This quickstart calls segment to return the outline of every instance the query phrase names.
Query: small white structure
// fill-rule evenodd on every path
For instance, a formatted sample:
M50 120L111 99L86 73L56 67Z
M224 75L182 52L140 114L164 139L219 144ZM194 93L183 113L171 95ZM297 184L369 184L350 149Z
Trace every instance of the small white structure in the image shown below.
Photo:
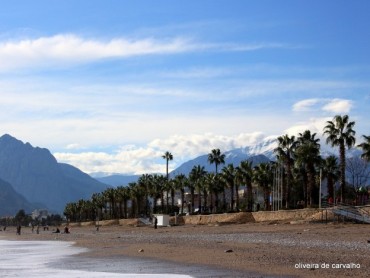
M158 221L157 224L159 226L169 226L169 215L163 214L159 214L154 216L157 218Z

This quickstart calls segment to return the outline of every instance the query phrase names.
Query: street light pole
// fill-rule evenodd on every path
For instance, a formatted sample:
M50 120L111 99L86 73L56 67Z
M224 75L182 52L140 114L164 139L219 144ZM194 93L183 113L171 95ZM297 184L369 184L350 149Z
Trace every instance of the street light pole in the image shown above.
M322 183L322 170L320 167L320 180L319 195L319 209L321 209L321 197Z

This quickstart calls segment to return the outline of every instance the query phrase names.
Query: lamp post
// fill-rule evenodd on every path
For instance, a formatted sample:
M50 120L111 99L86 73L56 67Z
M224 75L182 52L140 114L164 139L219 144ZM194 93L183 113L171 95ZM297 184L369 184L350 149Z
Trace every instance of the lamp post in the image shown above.
M320 177L319 192L319 209L321 209L321 198L322 184L322 168L320 168Z

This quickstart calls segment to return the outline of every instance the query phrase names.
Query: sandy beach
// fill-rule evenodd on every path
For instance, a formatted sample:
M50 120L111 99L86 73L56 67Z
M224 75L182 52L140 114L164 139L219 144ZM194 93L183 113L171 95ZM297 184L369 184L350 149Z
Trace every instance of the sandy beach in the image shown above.
M89 250L64 263L70 268L84 267L82 263L77 263L78 259L87 262L91 260L102 260L113 264L106 264L107 271L120 272L119 263L128 259L145 260L147 265L150 261L154 266L156 262L166 263L170 271L182 266L190 267L194 272L186 274L196 277L311 277L319 276L324 277L370 277L370 225L339 223L302 223L292 224L271 222L269 223L255 223L220 225L185 225L154 228L150 226L137 227L121 225L103 226L97 232L94 226L78 227L71 227L71 234L53 234L51 230L33 234L30 228L23 228L21 237L15 234L15 227L10 227L5 231L0 232L0 238L5 239L28 240L58 240L75 242L76 246L84 247ZM197 266L203 271L196 271Z

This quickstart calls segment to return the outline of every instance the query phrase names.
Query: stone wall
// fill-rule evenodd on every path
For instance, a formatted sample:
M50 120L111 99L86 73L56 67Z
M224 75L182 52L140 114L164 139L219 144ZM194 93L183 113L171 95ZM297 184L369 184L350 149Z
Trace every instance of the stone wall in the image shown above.
M230 213L206 215L197 215L179 216L170 218L170 225L182 225L186 224L191 225L209 225L238 224L258 222L283 221L312 220L313 215L321 215L320 210L318 209L302 209L298 210L290 210L270 211L248 212ZM128 226L146 226L137 219L121 219L119 220L109 220L99 221L99 226L119 225ZM93 220L92 222L72 223L69 225L74 226L93 226L97 224Z
M177 223L180 224L204 225L211 224L221 224L236 223L240 223L255 222L253 217L251 213L245 212L242 212L238 213L227 213L223 214L201 215L191 215L180 217L177 218ZM170 224L174 224L174 218L175 217L171 218Z
M194 215L179 217L177 219L177 224L188 224L197 225L218 224L240 223L257 222L280 221L289 221L304 220L308 219L320 211L317 209L302 209L298 210L292 210L270 211L249 212L229 213L222 214L204 215ZM174 216L170 221L171 226L175 223Z
M299 209L297 210L290 210L270 211L266 211L252 212L253 218L254 218L256 222L273 221L281 221L300 220L304 220L309 218L313 215L321 211L318 209Z

